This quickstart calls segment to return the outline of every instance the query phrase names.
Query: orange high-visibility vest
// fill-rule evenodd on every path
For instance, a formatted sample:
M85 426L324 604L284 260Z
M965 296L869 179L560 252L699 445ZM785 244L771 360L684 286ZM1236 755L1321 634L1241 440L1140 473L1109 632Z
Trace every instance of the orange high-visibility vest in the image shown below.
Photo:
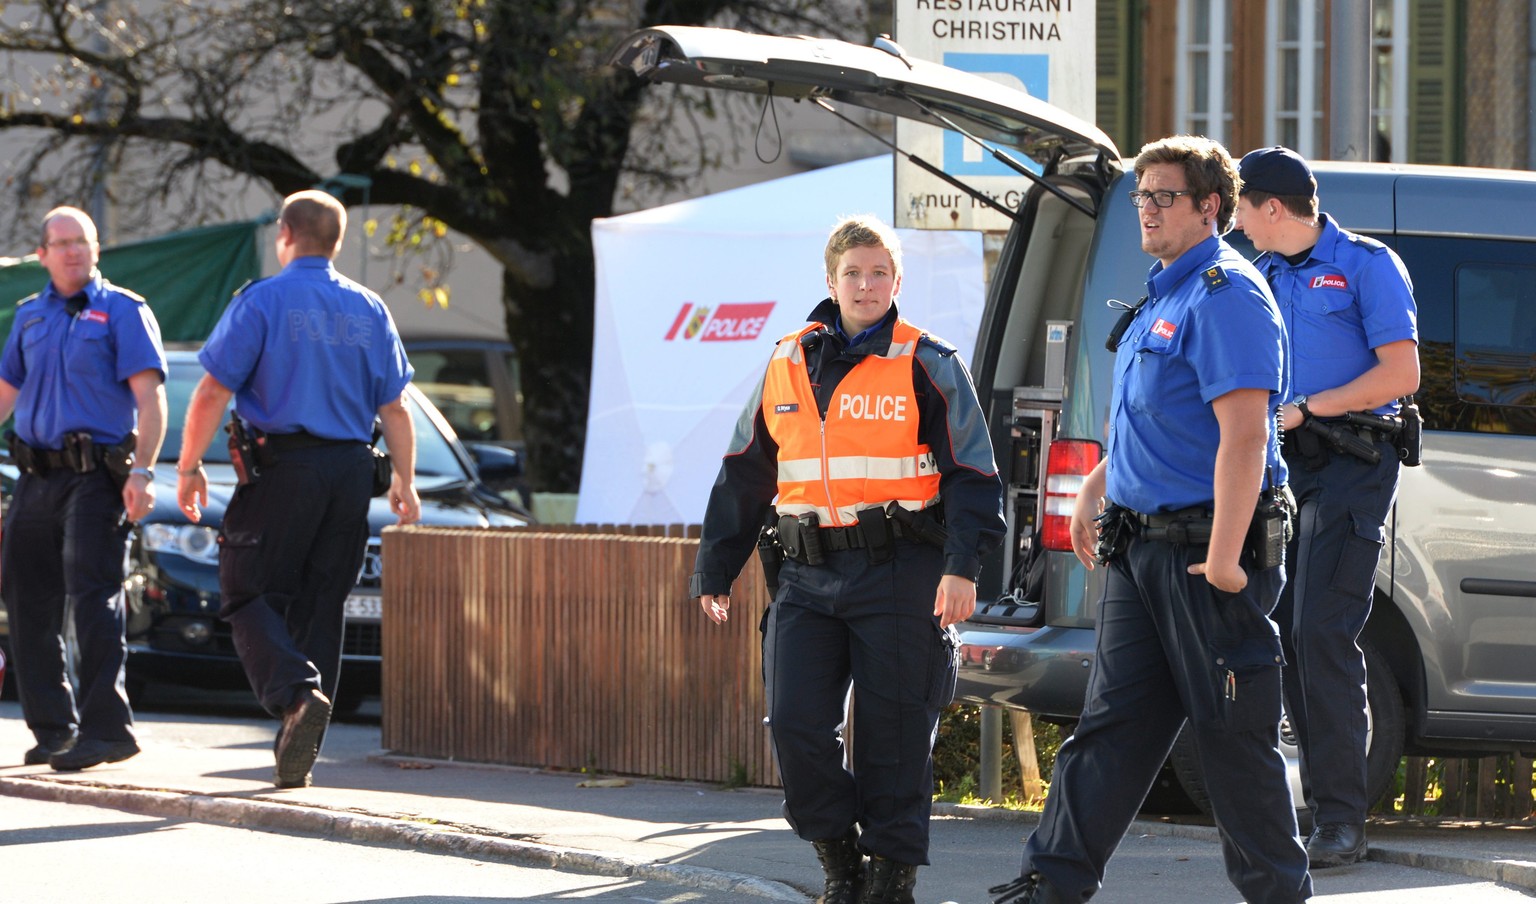
M922 331L898 317L889 350L883 355L868 355L845 376L837 388L822 424L800 339L823 325L813 324L781 340L769 364L764 382L762 408L768 431L779 447L777 467L778 493L777 510L782 516L816 512L821 526L847 526L856 522L858 510L894 502L909 510L921 510L938 499L940 478L936 460L928 446L918 441L919 411L913 380L914 354Z

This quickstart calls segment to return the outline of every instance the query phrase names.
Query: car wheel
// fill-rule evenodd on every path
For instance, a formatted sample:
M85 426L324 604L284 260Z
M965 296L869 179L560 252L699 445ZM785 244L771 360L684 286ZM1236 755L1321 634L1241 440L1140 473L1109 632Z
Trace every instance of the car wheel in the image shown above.
M1404 734L1404 704L1394 676L1383 655L1371 641L1362 639L1360 644L1367 668L1367 740L1366 791L1368 806L1373 806L1392 785L1402 753ZM1210 800L1193 742L1186 724L1176 740L1170 758L1180 782L1191 799L1203 813L1211 814ZM1287 712L1283 712L1280 730L1280 750L1285 760L1301 831L1305 834L1312 828L1310 809L1306 803L1300 777L1299 751ZM1381 676L1379 680L1371 680L1370 676Z

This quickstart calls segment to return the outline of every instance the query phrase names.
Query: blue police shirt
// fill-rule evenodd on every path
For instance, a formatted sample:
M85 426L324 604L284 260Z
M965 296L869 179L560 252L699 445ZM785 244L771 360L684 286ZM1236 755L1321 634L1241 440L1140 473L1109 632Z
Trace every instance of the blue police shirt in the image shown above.
M112 446L130 436L137 423L137 405L127 378L147 370L156 370L163 381L166 364L157 321L142 297L115 286L95 272L82 290L88 302L78 315L71 315L51 281L43 291L18 303L13 327L0 358L0 377L19 390L15 406L15 430L22 440L35 448L59 450L67 433L89 431L94 443Z
M1374 348L1407 338L1417 342L1416 311L1410 276L1396 253L1378 241L1341 229L1329 215L1322 214L1323 230L1306 260L1295 265L1271 251L1256 261L1270 284L1286 325L1294 376L1291 398L1344 385L1377 364ZM1395 400L1375 410L1381 414L1394 414L1398 407Z
M1220 429L1210 402L1234 390L1258 388L1277 395L1285 390L1284 329L1275 303L1260 273L1227 243L1213 235L1182 255L1171 267L1154 264L1148 278L1148 299L1123 337L1116 353L1109 433L1106 494L1114 502L1145 514L1213 504L1213 479ZM1271 419L1267 457L1271 471L1265 485L1283 483L1286 475Z
M236 413L259 429L273 433L306 432L325 439L370 441L377 409L399 397L414 374L392 319L380 296L337 272L330 260L320 255L296 258L277 275L251 284L235 297L198 355L209 375L235 394Z

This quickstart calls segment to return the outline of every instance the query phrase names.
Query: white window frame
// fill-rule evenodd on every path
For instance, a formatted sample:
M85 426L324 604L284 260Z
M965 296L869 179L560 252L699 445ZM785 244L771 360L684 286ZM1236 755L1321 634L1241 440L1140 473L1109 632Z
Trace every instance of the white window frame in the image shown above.
M1410 12L1410 0L1373 0L1373 7L1389 2L1392 15L1392 32L1389 38L1391 87L1390 108L1384 109L1374 106L1375 90L1371 94L1373 105L1370 112L1373 131L1377 120L1383 116L1388 119L1390 131L1391 163L1405 163L1408 158L1408 62L1408 27ZM1379 79L1379 72L1374 71L1376 51L1384 43L1372 33L1372 49L1373 81Z
M1297 37L1294 48L1281 46L1283 0L1270 0L1266 4L1265 32L1275 40L1266 41L1264 71L1264 133L1266 145L1283 144L1280 125L1283 119L1295 118L1297 133L1294 150L1308 158L1324 156L1319 145L1321 111L1316 100L1322 42L1316 28L1321 0L1296 0L1299 19ZM1291 48L1298 56L1297 110L1280 110L1281 94L1282 52ZM1306 50L1311 47L1310 60Z
M1227 17L1229 0L1179 0L1176 21L1176 45L1178 49L1175 68L1175 120L1183 132L1201 134L1225 144L1232 112L1226 108L1226 84L1233 50L1228 38ZM1193 53L1200 50L1207 52L1204 68L1208 89L1207 110L1194 110L1193 87L1194 66L1191 59ZM1209 8L1210 32L1209 43L1195 44L1192 37L1194 4L1204 4ZM1203 117L1204 128L1196 125L1196 116Z

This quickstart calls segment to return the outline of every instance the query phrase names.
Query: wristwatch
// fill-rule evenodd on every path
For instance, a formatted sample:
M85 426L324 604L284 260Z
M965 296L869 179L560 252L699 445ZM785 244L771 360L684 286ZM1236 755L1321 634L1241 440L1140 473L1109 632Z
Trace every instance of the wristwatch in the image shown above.
M153 482L154 478L154 471L150 468L136 467L131 469L130 476L136 475L143 476L148 482Z
M1307 406L1308 396L1304 394L1296 397L1292 400L1292 404L1296 406L1303 416L1303 422L1311 419L1312 415Z

